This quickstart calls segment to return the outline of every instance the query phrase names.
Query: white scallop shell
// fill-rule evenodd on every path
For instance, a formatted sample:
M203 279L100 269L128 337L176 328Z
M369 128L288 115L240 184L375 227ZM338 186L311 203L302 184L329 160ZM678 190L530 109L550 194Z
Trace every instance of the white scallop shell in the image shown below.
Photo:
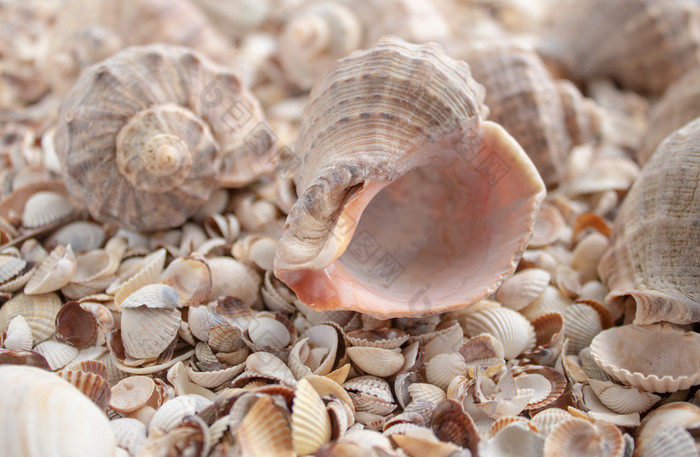
M38 344L34 347L34 351L44 356L52 370L58 370L73 360L78 356L79 350L67 344L49 340Z
M211 401L197 394L187 394L176 397L165 402L156 412L149 424L149 433L167 432L179 424L186 416L195 414L200 411L211 405Z
M505 359L513 359L523 352L535 348L536 336L533 326L523 315L509 308L499 307L474 312L469 314L468 318L463 321L464 332L474 336L483 333L487 333L495 337L503 344Z
M122 311L121 326L121 336L126 354L136 359L156 357L162 353L172 342L177 336L181 320L181 314L177 309L169 308L150 308L145 305L133 308L127 308Z
M528 268L517 273L505 281L496 293L496 297L503 305L515 310L520 310L526 307L541 295L551 280L551 275L548 271L538 268Z
M31 350L33 345L33 338L31 329L22 315L18 315L10 321L3 344L5 349L12 349Z
M58 295L54 293L30 296L20 293L3 304L0 308L0 333L7 330L11 321L18 315L22 315L31 329L35 344L45 340L55 332L55 324L56 316L61 307L62 302Z
M35 193L27 200L22 217L22 225L26 228L39 228L66 219L75 211L75 207L62 195L55 192L47 191L41 191Z
M598 398L605 406L614 411L621 414L642 413L651 408L661 397L657 396L652 393L643 391L635 387L623 386L612 382L590 379L588 383Z
M438 354L428 361L425 365L426 378L428 382L446 391L450 383L456 376L464 376L467 372L467 365L463 356L459 353L451 352L453 353L446 353Z

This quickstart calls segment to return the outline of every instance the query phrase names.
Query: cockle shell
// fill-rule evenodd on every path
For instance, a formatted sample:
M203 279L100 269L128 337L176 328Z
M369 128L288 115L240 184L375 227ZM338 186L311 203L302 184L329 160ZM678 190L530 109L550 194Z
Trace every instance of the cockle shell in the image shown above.
M591 344L591 354L596 364L616 379L627 385L634 386L649 392L674 392L700 383L700 372L697 368L700 364L700 334L679 329L669 324L657 324L653 325L629 325L607 329L594 338Z
M66 219L75 212L76 208L71 204L65 196L56 192L48 191L41 191L32 195L27 201L25 205L22 217L22 226L26 228L37 228L49 225Z
M533 326L524 316L509 308L497 307L473 312L468 314L461 322L465 332L469 335L476 336L482 333L487 333L493 336L502 343L506 360L513 359L523 352L531 350L535 347L536 335Z
M33 337L34 344L44 341L52 335L56 329L55 324L56 316L60 309L62 304L60 297L56 293L51 293L31 296L20 293L3 304L0 308L0 333L7 330L12 320L18 315L22 315L31 329Z
M563 455L581 457L623 457L625 448L623 437L619 429L614 425L604 422L592 422L579 418L572 418L557 424L545 440L544 457L557 457Z
M303 165L297 168L295 179L299 198L289 214L275 257L275 275L292 288L301 301L319 309L347 308L383 317L431 314L468 304L492 292L513 269L532 232L535 214L544 195L544 186L532 164L514 140L498 125L479 119L488 110L481 104L483 89L470 78L467 65L450 59L437 45L416 46L390 37L381 41L375 48L355 53L337 62L327 77L313 89L303 120L297 152ZM486 230L490 223L509 230ZM471 243L463 243L467 232ZM512 170L508 179L499 179Z
M659 147L624 200L616 217L610 247L603 257L598 267L600 275L609 290L606 301L624 302L629 295L636 305L634 324L649 324L661 321L686 324L700 321L700 283L696 275L700 267L700 226L698 222L700 203L700 193L696 191L700 164L700 150L696 147L700 139L700 119L688 124L666 139Z
M0 368L0 408L7 413L0 416L0 427L5 435L0 442L0 455L35 457L83 456L87 457L113 455L116 447L114 434L104 413L89 399L69 383L54 374L35 367L3 365Z
M111 221L122 227L134 230L155 230L181 225L187 217L195 213L218 185L242 185L254 180L272 166L269 157L271 136L261 123L263 117L259 104L249 92L242 87L236 76L191 50L164 44L129 48L98 64L86 69L62 103L54 141L69 192L84 202L93 216L100 221ZM248 134L255 136L255 141L243 142Z
M56 291L69 283L75 272L77 267L76 259L70 245L66 246L58 245L51 253L41 264L31 277L26 285L24 290L26 295L38 295Z
M31 329L22 315L18 315L11 320L7 329L5 338L2 344L5 349L17 349L27 351L31 350L33 346L33 338Z
M596 125L595 119L597 115L592 102L575 104L573 98L584 99L576 88L561 86L562 94L560 88L549 74L543 62L534 51L523 45L513 41L475 43L463 56L471 68L473 77L486 89L485 103L489 108L489 119L501 124L518 142L532 160L547 185L554 185L563 177L564 167L568 153L572 146L593 140L593 132L584 126L580 127L578 122ZM576 108L585 112L576 113ZM583 131L590 135L582 135Z
M539 268L528 268L517 273L503 282L497 292L496 297L503 305L515 310L520 310L526 307L541 295L551 280L551 274L546 270Z
M700 62L700 8L696 2L685 0L626 0L611 2L604 0L583 1L568 0L554 3L549 29L542 34L538 51L566 72L581 80L588 80L598 77L609 77L624 87L638 91L660 94L671 83Z
M243 455L268 455L272 457L292 457L296 454L292 442L292 438L289 426L283 414L275 405L269 396L264 396L256 401L252 408L248 411L236 432L237 439L240 443Z
M321 398L308 381L302 379L298 384L295 392L294 401L291 418L292 434L292 439L294 451L301 456L315 453L321 446L330 440L331 434L331 422L323 402Z
M664 455L685 456L697 455L697 444L695 434L700 426L700 407L684 402L674 402L655 409L646 416L635 432L635 457L651 457Z

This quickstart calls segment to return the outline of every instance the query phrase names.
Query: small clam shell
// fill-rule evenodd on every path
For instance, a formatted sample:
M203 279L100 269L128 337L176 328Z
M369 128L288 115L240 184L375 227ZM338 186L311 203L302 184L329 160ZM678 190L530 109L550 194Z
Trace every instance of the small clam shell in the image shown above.
M59 244L41 264L27 283L24 290L27 295L36 295L55 291L68 284L76 271L77 263L70 244L66 247Z
M214 327L228 324L228 322L223 316L211 311L206 306L199 306L195 307L190 307L188 311L188 319L189 329L195 337L201 341L207 342L210 337L210 330Z
M553 204L547 203L543 203L538 214L534 229L533 236L528 245L531 248L542 247L554 243L561 235L562 231L566 225L564 218L559 210Z
M240 364L238 365L224 368L219 370L211 371L196 371L187 365L187 372L191 381L200 386L212 389L220 386L229 381L242 372L244 368L244 364Z
M275 277L272 271L269 270L264 273L263 286L261 290L262 297L264 302L269 309L273 311L287 313L292 313L296 311L293 305L295 294L283 283Z
M534 390L532 397L528 403L527 408L531 410L540 409L546 407L557 400L564 392L567 386L567 380L562 374L552 368L542 366L538 367L529 367L522 373L514 377L517 390L529 388Z
M164 309L177 307L179 304L179 296L176 290L168 285L158 284L150 284L142 287L128 296L120 305L122 309L131 309L143 306L152 309Z
M320 396L309 382L303 379L297 384L291 418L293 447L296 453L302 456L315 453L321 446L329 441L331 437L331 422L323 402Z
M90 312L85 310L78 302L73 301L65 304L59 311L56 317L56 339L80 349L87 347L92 343L97 335L97 322L94 315Z
M448 353L438 354L427 362L425 366L426 378L428 382L444 390L446 390L454 377L467 374L467 365L463 357L460 353Z
M687 402L675 402L658 407L649 413L635 432L635 456L644 457L649 457L667 455L680 456L693 456L693 451L697 453L696 442L694 436L700 422L700 407ZM658 449L657 453L653 452Z
M130 376L119 381L111 390L111 398L109 405L113 410L122 413L131 413L145 406L157 407L157 398L156 385L152 378L145 376Z
M131 418L118 418L109 422L115 435L117 445L121 448L127 450L130 456L134 456L145 443L147 438L147 430L145 425L139 420Z
M203 302L211 293L212 282L210 269L205 260L201 258L178 258L172 261L161 275L161 279L163 283L173 287L178 293L182 305L186 306L195 305Z
M451 442L461 447L470 449L473 455L477 455L477 443L481 441L473 421L468 413L464 411L461 405L455 401L447 399L441 402L436 408L431 419L430 426L439 440L446 442Z
M13 413L0 415L0 427L9 438L0 440L0 455L13 456L40 457L71 455L102 456L115 455L115 438L106 415L96 405L69 383L52 373L34 367L2 365L0 369L0 408L4 411Z
M453 444L440 441L430 429L422 427L415 427L402 434L392 434L392 440L410 457L421 457L425 456L446 457L460 451L459 447Z
M520 310L526 307L541 295L551 280L551 275L548 271L538 268L528 268L517 273L505 281L496 293L496 297L503 305L515 310Z
M393 349L399 347L408 340L410 336L400 329L390 328L382 328L372 330L362 329L353 331L346 334L347 341L354 346L377 347L387 349Z
M327 375L332 370L336 363L339 353L339 349L343 344L342 338L333 326L324 324L311 327L303 332L301 336L308 339L308 343L310 347L323 348L325 353L322 358L312 370L314 374L323 375Z
M573 301L564 295L555 286L547 286L542 294L533 302L521 311L524 316L531 321L542 315L550 313L559 313L563 314Z
M609 313L605 308L594 302L587 302L583 303L575 303L568 307L564 313L565 327L565 334L569 341L568 352L571 354L577 354L584 348L590 345L592 340L604 329L609 327L612 323L611 317Z
M3 304L0 308L0 332L6 331L12 319L18 315L22 315L31 329L34 340L34 344L43 341L53 334L55 330L55 322L56 316L62 304L61 300L57 294L53 293L31 296L20 293Z
M33 338L31 329L22 315L18 315L10 321L3 344L5 349L15 349L28 351L32 349L33 345Z
M66 344L51 340L45 341L35 346L34 351L44 356L52 370L58 370L76 358L79 352L78 349Z
M262 346L280 349L287 347L291 341L291 337L290 332L283 323L275 319L268 317L260 317L253 320L247 328L248 335L252 343L258 346Z
M0 285L8 281L18 275L26 266L27 262L21 258L17 257L13 255L6 255L2 254L4 255L0 255Z
M536 413L531 419L531 423L538 428L538 429L543 436L547 436L554 428L559 423L573 417L568 411L558 408L548 408Z
M478 448L480 457L500 457L515 456L530 457L541 456L544 448L544 440L539 433L536 433L527 421L513 421L498 429L489 440L479 442Z
M571 418L556 425L545 440L544 457L552 457L564 455L570 455L610 457L623 457L625 445L620 430L614 425L604 422L593 422L583 419Z
M257 456L262 455L273 457L292 457L297 449L293 445L291 432L287 421L282 413L275 405L269 396L264 396L256 401L252 408L248 411L236 432L236 439L240 444L243 455Z
M64 220L71 216L75 211L75 207L62 195L55 192L45 191L40 191L32 195L25 204L24 211L22 215L22 225L26 228L37 228L46 226L56 222Z
M658 401L661 397L634 387L623 386L612 382L590 379L588 383L598 398L605 406L614 411L621 414L642 413L650 409L652 405Z
M115 303L119 305L130 295L146 285L153 284L159 282L160 275L166 258L166 249L158 249L142 259L137 268L128 275L128 279L121 280L116 284L108 289L108 293L114 293L115 297ZM111 288L115 289L110 292Z
M213 326L209 330L209 334L208 345L214 350L218 352L232 352L243 347L244 343L240 329L227 323L225 324Z
M88 251L101 247L106 237L105 231L101 225L92 222L82 221L77 221L64 226L52 233L45 243L46 247L52 249L58 245L70 245L76 253Z
M354 378L345 382L343 386L349 394L352 399L357 411L366 411L372 413L383 415L391 413L397 407L390 386L385 380L372 376L367 375Z
M181 423L183 419L187 416L195 414L203 410L211 405L211 401L199 395L193 394L187 394L176 397L165 402L156 412L149 424L149 433L167 432Z
M609 241L606 236L598 232L592 232L580 241L574 249L572 259L572 266L580 275L581 282L586 282L598 279L597 267L603 255L609 246Z
M537 337L535 349L525 355L529 359L539 364L551 366L557 359L561 352L565 338L564 319L560 313L550 313L542 315L531 321L533 325Z
M106 378L91 372L80 371L76 370L64 370L57 373L59 376L69 382L99 406L101 410L106 410L110 400L111 394L111 390Z
M348 348L347 353L354 364L368 374L381 377L385 377L393 375L401 369L404 363L404 356L397 350L369 347L362 347L358 346Z
M530 350L535 347L536 336L531 323L518 312L508 308L502 307L498 307L470 313L468 317L463 323L465 333L472 335L477 335L483 333L489 333L503 343L505 359L512 359L517 357L520 353Z
M262 280L261 276L253 269L236 260L229 257L214 257L207 260L209 265L212 277L212 290L207 300L215 300L222 296L230 296L235 297L243 301L247 306L255 306L260 300L259 291Z
M170 345L177 336L181 320L180 312L176 309L170 308L150 308L146 306L123 309L121 327L122 332L121 336L126 354L135 358L146 358L157 357Z
M284 362L272 354L265 352L257 352L250 355L246 360L246 368L259 374L266 375L293 385L296 384L296 379L290 370Z
M645 326L629 325L607 329L594 338L591 344L591 354L596 363L613 377L627 385L637 387L648 392L673 392L687 388L700 382L700 372L696 369L700 364L700 334L679 329L667 324L658 324Z

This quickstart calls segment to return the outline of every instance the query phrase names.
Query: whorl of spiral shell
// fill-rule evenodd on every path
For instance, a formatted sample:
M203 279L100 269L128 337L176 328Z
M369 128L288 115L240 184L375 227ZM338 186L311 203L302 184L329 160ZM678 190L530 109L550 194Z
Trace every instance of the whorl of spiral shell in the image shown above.
M585 81L598 77L610 77L624 87L637 91L658 94L662 93L667 86L700 63L700 5L694 0L566 0L554 3L552 10L551 25L542 35L538 49L555 66L574 78Z
M212 191L219 185L239 186L254 180L274 165L267 155L269 144L249 145L244 142L246 136L260 126L263 116L257 101L240 83L236 75L218 67L196 52L184 48L164 45L129 48L85 71L62 103L54 141L68 190L85 203L92 216L102 222L111 221L124 228L146 231L178 226L207 201Z
M469 64L474 78L487 89L485 102L489 108L489 119L501 124L518 142L533 161L546 184L551 185L558 183L562 177L568 153L572 146L593 140L598 124L597 113L592 101L584 98L575 86L554 80L537 54L527 47L509 39L475 43L463 55Z
M625 300L629 296L636 304L635 324L649 324L661 321L686 324L700 321L700 282L697 275L700 270L700 220L698 214L700 195L698 191L698 174L700 170L700 119L696 119L667 138L656 150L623 202L616 218L610 247L599 264L600 275L609 289L606 300Z
M382 317L429 314L468 304L492 292L513 269L532 234L535 216L545 193L541 178L518 144L499 125L481 120L488 110L482 103L484 89L471 78L467 64L450 59L437 45L413 45L391 36L380 41L377 47L354 53L336 63L327 77L313 88L303 119L296 151L301 162L294 176L299 198L289 214L275 258L275 274L295 291L302 301L320 309L349 308Z

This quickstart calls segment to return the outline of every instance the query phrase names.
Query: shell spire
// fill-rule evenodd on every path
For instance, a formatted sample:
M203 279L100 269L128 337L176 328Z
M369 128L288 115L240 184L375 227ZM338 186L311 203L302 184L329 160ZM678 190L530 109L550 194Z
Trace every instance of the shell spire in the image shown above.
M296 170L295 181L299 198L289 214L275 257L275 274L295 291L302 301L320 309L347 308L383 317L434 313L465 305L492 292L513 269L532 233L534 219L545 192L541 178L518 144L499 125L481 120L489 110L483 105L484 89L471 78L467 64L449 58L437 44L415 45L393 37L386 37L374 48L354 53L337 62L325 79L313 88L302 122L297 150L301 164ZM494 236L488 229L488 224L502 224L510 228Z

